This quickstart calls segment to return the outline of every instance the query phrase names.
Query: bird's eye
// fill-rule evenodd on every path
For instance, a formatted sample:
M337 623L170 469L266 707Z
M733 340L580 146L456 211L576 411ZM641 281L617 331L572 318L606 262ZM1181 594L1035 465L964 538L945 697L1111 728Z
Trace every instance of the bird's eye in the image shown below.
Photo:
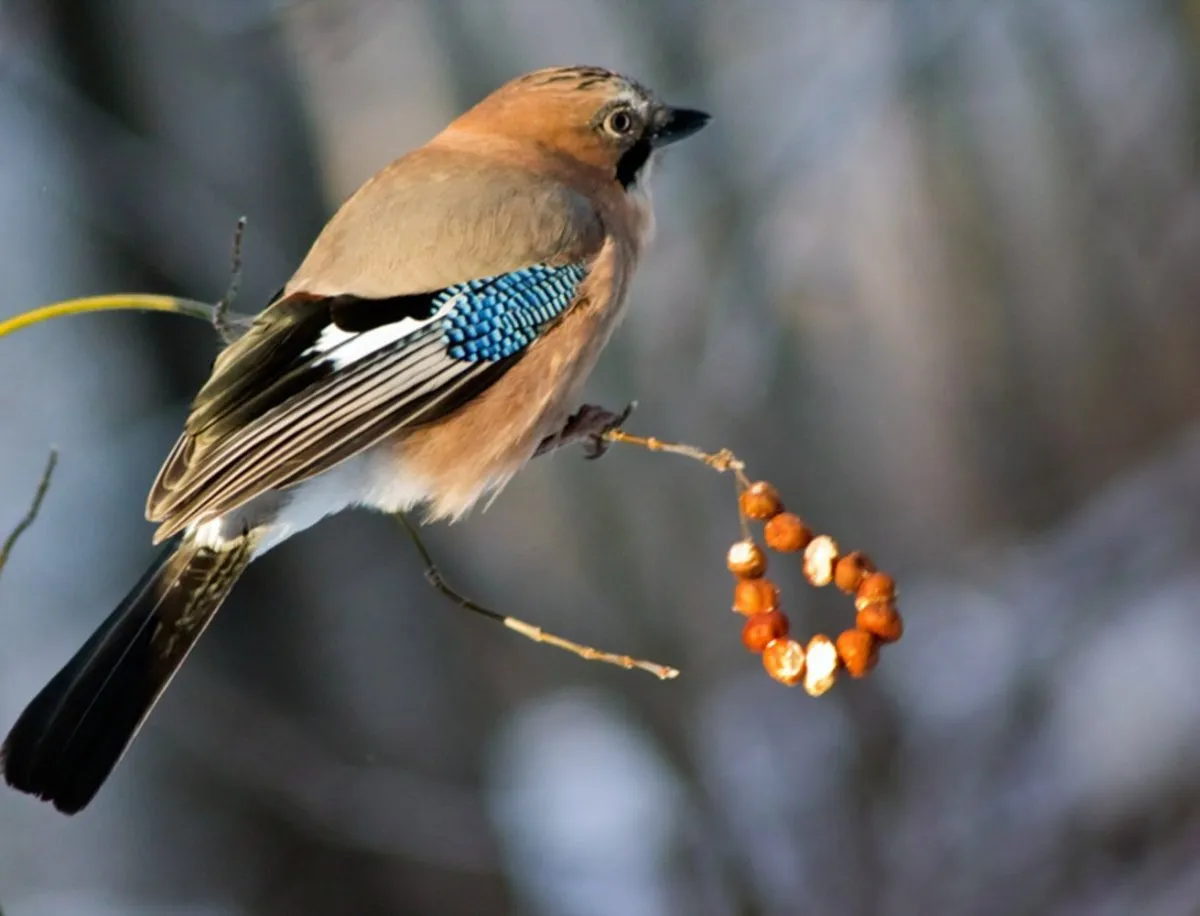
M635 127L635 116L627 109L622 108L611 112L604 121L604 127L609 133L617 137L625 137L632 133Z

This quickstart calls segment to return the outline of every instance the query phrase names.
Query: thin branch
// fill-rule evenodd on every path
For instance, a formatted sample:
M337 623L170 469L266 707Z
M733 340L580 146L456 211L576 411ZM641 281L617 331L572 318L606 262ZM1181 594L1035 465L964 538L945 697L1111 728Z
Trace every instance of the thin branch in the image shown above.
M0 322L0 338L4 336L51 319L100 311L151 311L177 314L206 321L212 321L213 306L208 303L172 296L130 293L104 295L66 300L30 310Z
M666 442L655 437L644 437L631 434L618 427L606 430L602 435L603 441L640 446L650 451L679 455L702 463L720 473L732 472L734 477L735 491L739 496L743 490L750 486L750 482L745 472L745 463L730 450L725 448L713 453L707 452L689 444ZM744 540L751 539L750 527L739 498L738 507L739 522Z
M661 452L683 456L703 463L721 473L732 471L742 486L749 486L749 481L745 474L745 465L731 450L723 449L714 453L709 453L688 444L666 442L655 437L644 437L631 434L619 428L614 428L603 433L603 437L609 441L617 443L636 445L654 452Z
M31 504L25 515L10 532L0 547L0 573L4 569L10 554L19 539L34 522L38 515L45 497L48 491L58 458L57 450L51 450L46 465L39 482Z
M229 284L223 297L215 304L171 296L133 293L104 295L66 300L30 310L0 322L0 338L33 325L56 318L102 311L151 311L178 314L209 322L224 342L229 343L236 339L251 321L251 317L229 312L240 288L242 269L242 244L246 221L246 217L240 217L235 229L231 255L231 274Z
M565 650L586 660L610 664L627 669L643 670L663 680L678 677L679 671L675 668L621 654L606 652L565 639L514 617L503 615L480 605L462 595L448 584L424 543L415 525L402 513L396 513L396 517L404 527L425 566L425 577L432 586L458 606L498 623L536 642Z
M246 216L240 216L237 222L232 244L229 283L225 293L212 309L211 322L216 333L224 344L231 344L239 337L244 329L242 321L229 318L229 309L236 298L240 289L243 265L242 258L242 243L247 220Z

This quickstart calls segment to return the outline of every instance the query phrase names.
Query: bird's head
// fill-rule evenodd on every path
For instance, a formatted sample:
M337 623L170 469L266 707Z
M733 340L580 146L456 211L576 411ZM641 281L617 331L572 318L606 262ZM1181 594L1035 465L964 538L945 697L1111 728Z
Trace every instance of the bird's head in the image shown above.
M505 84L459 118L451 129L486 133L522 143L532 143L555 154L563 155L598 169L629 190L644 181L656 151L703 128L710 116L702 111L668 106L637 81L598 67L560 67L535 71Z

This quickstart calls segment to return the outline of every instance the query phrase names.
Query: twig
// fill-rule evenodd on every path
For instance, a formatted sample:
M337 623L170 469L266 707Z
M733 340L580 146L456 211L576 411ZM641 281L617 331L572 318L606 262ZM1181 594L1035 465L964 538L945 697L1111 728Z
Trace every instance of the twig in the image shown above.
M603 437L612 442L641 446L653 452L663 452L687 457L703 463L721 473L732 471L742 486L749 486L749 481L745 474L745 465L731 450L723 449L714 453L709 453L689 444L666 442L655 437L644 437L631 434L619 428L605 431Z
M230 278L226 291L212 309L211 322L216 333L224 344L231 344L240 336L242 329L237 321L229 321L228 312L240 289L243 264L242 259L242 245L247 219L243 214L237 221L231 249Z
M206 321L212 321L213 305L199 301L163 295L139 294L112 294L67 300L33 309L0 322L0 338L4 336L51 319L100 311L151 311L178 314Z
M17 541L36 519L49 488L58 458L57 450L51 450L46 465L39 482L30 506L25 515L10 532L0 547L0 571L3 571L9 556Z
M709 453L689 444L666 442L655 437L644 437L631 434L620 428L604 431L602 438L609 442L640 446L652 452L659 452L683 456L702 463L720 473L733 472L736 493L740 495L741 491L750 486L750 482L745 472L745 463L730 450L726 448L714 453ZM749 523L738 500L739 520L744 540L750 538Z
M637 669L645 671L663 680L675 678L679 675L678 669L625 655L606 652L565 639L514 617L503 615L482 606L462 595L448 584L433 559L414 524L402 513L396 513L396 517L406 530L425 566L425 578L433 587L460 607L496 622L536 642L560 648L589 661L595 661L614 665L627 669Z

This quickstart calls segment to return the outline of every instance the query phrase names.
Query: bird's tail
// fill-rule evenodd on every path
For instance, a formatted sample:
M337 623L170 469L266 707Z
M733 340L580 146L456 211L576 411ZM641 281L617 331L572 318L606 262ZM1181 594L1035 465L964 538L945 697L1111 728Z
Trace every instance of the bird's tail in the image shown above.
M116 765L154 705L249 562L254 543L251 533L213 548L195 544L181 536L172 542L129 594L65 666L27 706L0 747L0 762L6 781L15 788L52 802L60 810L71 815L88 804Z

